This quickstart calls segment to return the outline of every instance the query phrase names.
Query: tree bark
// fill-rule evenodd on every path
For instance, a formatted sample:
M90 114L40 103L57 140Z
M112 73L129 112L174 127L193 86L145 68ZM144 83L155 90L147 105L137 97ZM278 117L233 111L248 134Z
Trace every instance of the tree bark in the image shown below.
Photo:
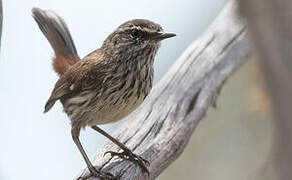
M292 51L292 1L290 0L240 0L240 7L242 14L247 17L249 28L253 42L254 42L260 56L260 61L264 70L267 83L270 91L273 104L273 108L275 117L275 129L274 150L272 154L272 160L268 163L273 163L275 171L277 175L277 179L286 180L290 180L292 176L292 122L291 112L292 102Z
M143 174L138 166L128 161L117 158L110 158L110 155L103 156L106 151L120 151L112 142L107 142L97 153L93 161L94 165L104 171L117 175L121 175L121 179L129 180L144 179L154 179L176 159L183 151L200 120L204 117L209 106L213 104L225 80L244 62L251 53L250 45L247 39L246 26L244 22L237 14L237 4L233 1L229 1L220 14L206 32L187 49L175 63L164 77L153 89L142 105L133 113L128 117L126 121L114 134L117 139L138 154L150 162L148 168L151 175ZM85 169L80 176L84 177L88 176L88 170ZM88 179L97 179L92 177Z

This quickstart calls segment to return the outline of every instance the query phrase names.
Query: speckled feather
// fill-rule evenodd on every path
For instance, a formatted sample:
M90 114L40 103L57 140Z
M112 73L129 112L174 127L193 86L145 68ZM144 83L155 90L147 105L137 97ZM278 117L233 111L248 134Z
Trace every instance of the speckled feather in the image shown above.
M121 119L126 116L134 110L140 105L151 90L153 77L153 61L160 43L160 41L151 40L151 34L163 31L161 26L146 20L132 20L123 24L114 31L104 42L101 48L91 53L84 58L73 65L63 74L57 82L53 91L45 107L45 113L51 108L57 100L61 101L64 107L64 110L70 118L72 125L72 130L79 132L81 128L90 125L102 124L116 121Z
M58 99L63 105L65 113L68 115L71 121L71 134L74 142L85 160L91 176L113 180L118 178L112 175L96 169L90 161L79 139L80 130L82 127L89 126L109 139L123 150L123 153L119 153L111 152L111 155L126 158L140 166L143 172L149 173L146 165L148 161L135 154L124 145L101 129L97 125L117 121L128 115L133 111L141 104L152 88L153 74L153 61L159 47L161 40L175 36L173 33L164 33L160 25L147 20L137 19L126 22L120 26L106 38L101 47L80 60L75 47L73 40L65 23L59 16L51 11L44 11L35 7L32 11L36 21L53 48L56 56L53 60L53 68L60 76L45 106L45 112L49 111Z

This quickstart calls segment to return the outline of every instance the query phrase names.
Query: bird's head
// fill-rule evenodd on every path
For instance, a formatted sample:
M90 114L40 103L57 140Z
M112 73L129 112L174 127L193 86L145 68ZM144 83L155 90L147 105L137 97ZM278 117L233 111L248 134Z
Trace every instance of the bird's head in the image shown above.
M162 27L160 25L145 19L137 19L131 20L126 22L121 25L111 34L108 37L103 44L103 48L108 48L118 51L122 53L127 53L143 51L149 49L155 48L156 49L158 48L161 41L168 38L174 37L176 35L173 33L168 33L164 32Z

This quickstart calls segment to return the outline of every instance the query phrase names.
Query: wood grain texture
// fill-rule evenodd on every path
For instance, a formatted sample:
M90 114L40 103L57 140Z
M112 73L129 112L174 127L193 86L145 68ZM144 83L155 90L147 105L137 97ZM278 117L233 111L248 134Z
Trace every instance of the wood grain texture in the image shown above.
M108 142L99 149L93 161L93 164L104 171L117 175L122 174L121 179L126 180L133 180L154 179L178 157L183 151L200 120L204 117L209 106L213 104L218 93L225 80L248 58L246 57L252 53L248 42L245 23L237 15L237 6L234 1L230 1L206 32L185 51L159 83L155 86L143 104L133 113L127 118L127 122L120 126L114 134L117 138L136 153L149 161L150 165L148 168L150 172L150 177L142 173L139 167L128 161L117 158L112 158L108 155L102 157L107 150L120 151L114 144ZM82 177L86 177L89 171L85 170L81 174Z
M291 61L292 57L292 25L291 21L292 17L292 0L286 0L276 1L274 0L240 0L240 7L242 14L248 19L248 24L252 39L259 54L261 64L265 74L266 81L270 91L271 97L273 103L275 130L274 144L273 146L274 150L271 154L271 158L267 165L268 167L275 166L267 171L275 170L278 178L268 177L264 179L290 180L292 176L291 166L292 168L292 123L291 119L292 95L292 85L291 81L292 77L292 65Z

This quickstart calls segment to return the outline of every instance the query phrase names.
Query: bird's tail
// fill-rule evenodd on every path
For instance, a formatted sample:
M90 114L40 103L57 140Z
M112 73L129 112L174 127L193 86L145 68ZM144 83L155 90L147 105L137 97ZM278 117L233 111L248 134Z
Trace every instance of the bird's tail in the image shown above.
M51 45L55 53L55 56L53 60L53 67L56 72L61 75L72 65L76 63L76 62L80 60L74 43L68 28L66 24L62 18L52 11L42 10L38 8L33 8L32 10L33 16L39 27Z

